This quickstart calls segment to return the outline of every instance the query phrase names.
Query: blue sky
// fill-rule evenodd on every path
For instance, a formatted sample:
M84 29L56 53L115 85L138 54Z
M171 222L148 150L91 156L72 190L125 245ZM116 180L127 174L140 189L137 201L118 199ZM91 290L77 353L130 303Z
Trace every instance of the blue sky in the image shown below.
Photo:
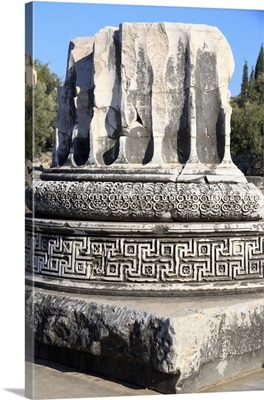
M51 70L64 80L66 69L67 54L69 42L72 38L80 36L92 36L104 26L117 26L122 22L156 22L160 21L207 24L217 26L227 39L232 49L235 61L235 71L230 83L231 96L239 94L241 85L243 65L246 59L250 70L255 65L261 44L264 40L264 13L263 9L256 10L219 8L200 8L172 6L148 5L105 4L58 2L33 2L33 32L28 20L26 26L26 50L31 53L30 38L33 34L33 57L44 63L48 62Z

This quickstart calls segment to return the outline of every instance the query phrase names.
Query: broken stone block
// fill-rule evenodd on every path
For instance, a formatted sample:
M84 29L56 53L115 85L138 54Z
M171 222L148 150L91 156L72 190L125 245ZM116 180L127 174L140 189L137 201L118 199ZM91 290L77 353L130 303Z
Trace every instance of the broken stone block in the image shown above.
M234 62L231 50L225 38L217 28L205 25L195 25L163 22L161 23L121 23L119 28L107 27L102 29L92 38L80 38L72 40L69 51L68 70L62 97L63 111L59 123L59 141L64 152L70 153L70 142L81 140L89 136L86 144L87 164L100 166L124 164L130 166L164 167L168 165L180 171L185 164L182 175L193 175L202 174L213 166L213 174L217 174L217 168L227 163L229 170L241 180L242 176L232 163L230 155L230 109L228 84L234 70ZM142 154L132 157L130 140L122 140L123 136L149 139L135 141L142 150ZM77 165L85 164L84 156L77 155L84 147L76 145L73 158L77 160ZM77 100L82 92L82 98L86 97L86 101ZM78 134L72 134L78 125ZM66 157L61 157L60 166Z
M82 37L71 40L69 47L66 78L63 86L60 91L58 119L58 145L56 158L59 165L63 165L67 160L71 153L71 160L74 152L73 161L76 165L84 164L88 157L89 153L89 141L90 127L93 111L93 64L92 60L93 42L93 38L89 37Z

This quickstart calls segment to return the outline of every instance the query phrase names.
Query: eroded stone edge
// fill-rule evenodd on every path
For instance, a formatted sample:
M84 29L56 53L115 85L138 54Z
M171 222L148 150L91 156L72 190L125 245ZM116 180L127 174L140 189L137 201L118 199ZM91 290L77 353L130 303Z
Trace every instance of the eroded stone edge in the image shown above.
M173 317L167 317L165 308L163 315L146 312L132 308L104 304L103 302L70 296L48 293L43 290L27 291L26 300L26 321L30 328L34 330L35 337L44 344L81 350L97 356L109 356L117 359L125 355L130 358L144 363L163 373L180 376L175 389L176 392L188 392L202 388L203 382L199 380L199 373L203 374L205 370L210 371L211 377L205 379L208 385L230 378L230 374L237 375L242 372L246 372L248 368L261 368L261 360L258 355L264 350L264 333L263 329L264 319L264 299L257 298L223 307L216 305L207 309L191 308L186 309L184 315ZM243 360L242 365L238 365L236 370L230 370L229 366L237 359Z

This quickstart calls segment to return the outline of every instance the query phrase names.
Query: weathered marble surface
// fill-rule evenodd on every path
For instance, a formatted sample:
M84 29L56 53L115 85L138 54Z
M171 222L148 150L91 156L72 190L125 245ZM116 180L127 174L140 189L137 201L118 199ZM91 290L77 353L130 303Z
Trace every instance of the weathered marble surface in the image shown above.
M93 51L94 37L80 37L72 40L69 45L66 80L59 94L58 131L58 147L53 157L53 166L65 164L76 165L84 164L88 157L89 153L89 133L91 120L93 113L93 77L92 73L93 67Z
M232 52L224 36L214 27L172 23L123 23L117 28L105 27L92 38L77 38L70 43L67 74L62 93L58 118L58 133L52 168L42 174L40 180L27 190L27 204L34 212L33 220L26 218L26 281L31 287L26 293L26 326L36 339L36 356L44 350L50 358L90 369L166 393L187 393L262 366L264 349L263 250L264 243L263 200L261 193L233 164L230 155L230 109L228 83L234 68Z
M70 154L71 165L90 165L103 166L115 164L124 167L148 165L155 168L169 165L183 175L198 175L209 169L214 170L213 174L230 175L241 181L244 177L233 164L230 155L230 109L228 84L234 69L234 61L230 47L222 33L214 26L161 22L163 23L121 23L119 28L107 27L102 29L92 38L76 38L70 44L68 62L68 71L63 91L62 102L62 115L59 122L60 161L58 165L63 165ZM77 142L86 138L86 160L78 153L84 150L78 146L70 153L69 142ZM82 114L82 124L78 114ZM183 172L181 166L187 164Z
M142 222L79 221L56 219L34 219L33 233L30 218L26 218L26 266L27 280L39 286L55 290L73 291L79 293L94 293L121 294L127 296L193 296L198 294L205 295L209 292L214 294L245 293L264 290L264 222L226 222L188 223Z
M146 386L164 393L187 393L223 380L229 379L247 371L261 367L263 361L264 341L264 301L262 295L232 296L228 298L211 297L188 300L178 299L132 299L126 298L62 294L35 289L26 291L26 326L30 328L38 342L61 348L62 354L64 349L79 350L80 368L85 362L85 354L109 358L117 368L113 368L109 376L123 378L128 372L117 366L126 360L126 364L129 371L129 381L142 385L148 381ZM148 380L149 369L160 373L152 384ZM135 371L143 366L143 372L139 379ZM144 365L148 372L144 374ZM93 369L91 364L88 368Z
M176 184L171 182L166 183L156 182L123 182L101 181L97 182L37 181L27 190L26 203L31 210L34 198L34 206L38 216L61 217L72 219L93 219L124 220L181 221L230 221L259 220L264 218L264 198L261 191L252 184L233 184L180 183Z
M27 206L40 216L80 219L106 219L184 221L216 221L255 220L264 218L264 199L262 194L253 184L249 184L243 174L232 162L230 154L230 123L231 111L228 85L234 69L234 59L229 45L223 34L214 26L159 22L161 23L123 23L118 27L104 27L92 38L77 38L72 40L69 47L67 76L61 93L58 117L58 132L52 168L41 175L42 181L35 183L26 193Z

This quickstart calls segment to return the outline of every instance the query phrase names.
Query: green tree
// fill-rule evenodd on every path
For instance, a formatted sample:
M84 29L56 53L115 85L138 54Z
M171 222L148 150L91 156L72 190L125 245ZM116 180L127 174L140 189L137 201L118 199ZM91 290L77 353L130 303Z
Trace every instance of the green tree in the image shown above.
M46 143L53 133L55 128L54 119L56 118L57 108L57 96L55 90L47 95L46 92L46 85L42 82L38 82L34 88L33 93L33 101L34 109L33 113L34 133L33 140L34 138L34 148L36 153L38 153L42 150Z
M263 89L264 81L263 83L264 65L264 55L263 44L262 44L260 49L256 64L255 69L255 76L254 74L255 82L255 89L259 96L259 100L263 103L263 95L264 97Z
M264 106L263 108L264 95L263 44L262 44L256 63L255 69L252 67L249 80L248 79L248 70L247 63L244 65L242 78L241 91L239 95L231 99L232 110L231 127L231 150L233 155L246 155L252 159L263 159L264 141Z
M251 67L251 71L248 84L248 98L252 100L255 96L255 77L254 79L255 72L253 67Z
M43 64L39 61L35 59L34 64L37 70L37 84L32 87L27 86L25 90L25 155L27 159L33 160L34 157L39 155L45 148L52 146L56 125L56 117L58 108L57 101L57 88L61 83L61 81L57 75L49 70L48 64Z
M259 158L263 156L263 132L264 114L264 110L262 106L253 102L252 103L248 102L244 107L239 107L235 102L232 106L233 110L232 117L232 152L234 155L241 154L246 154L251 156L255 158Z
M46 87L46 93L49 94L60 85L62 84L61 80L56 73L50 71L49 65L48 63L44 64L40 61L36 59L35 61L34 59L34 65L37 71L37 78L38 82L42 82L45 83Z
M256 81L260 75L264 73L264 54L263 45L262 43L260 50L257 60L255 68L255 75L254 77Z
M241 86L241 96L246 97L248 93L248 86L249 82L248 77L248 66L247 61L245 61L243 69L242 83Z
M256 64L255 69L251 69L250 77L248 81L248 67L246 61L244 66L242 78L241 91L239 95L231 99L232 110L231 127L231 151L233 156L245 155L253 160L259 160L263 159L264 141L264 109L263 105L264 87L263 54L263 45L261 47Z

